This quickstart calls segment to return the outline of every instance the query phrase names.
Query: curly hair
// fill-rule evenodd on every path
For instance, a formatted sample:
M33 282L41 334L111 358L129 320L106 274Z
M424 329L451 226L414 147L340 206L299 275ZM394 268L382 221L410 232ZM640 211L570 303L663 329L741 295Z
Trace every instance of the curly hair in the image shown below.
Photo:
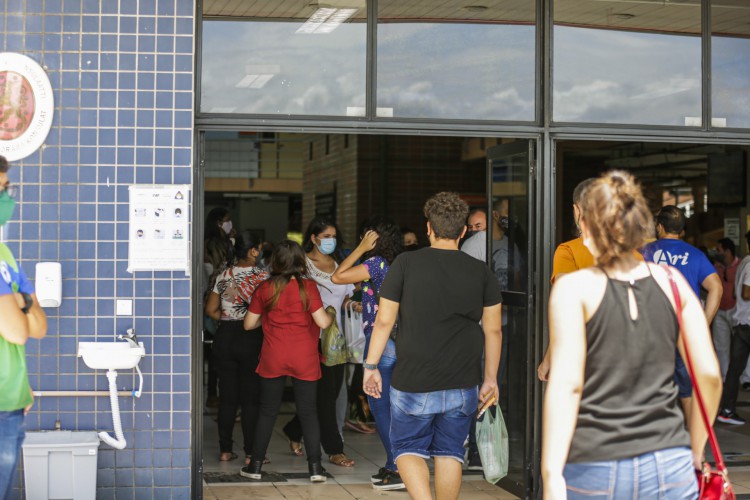
M596 258L597 264L607 266L643 246L653 234L653 218L639 184L632 175L624 171L615 170L604 174L589 185L580 201L581 217L587 228L599 254Z
M374 249L368 252L363 257L363 261L373 256L378 256L382 257L390 264L404 250L403 245L403 237L402 230L391 220L382 216L377 215L369 218L360 228L360 235L362 238L367 231L372 230L376 232L379 236Z
M431 226L436 238L454 240L458 239L464 230L469 211L469 208L466 202L460 198L458 194L454 192L440 192L428 199L424 206L424 214Z

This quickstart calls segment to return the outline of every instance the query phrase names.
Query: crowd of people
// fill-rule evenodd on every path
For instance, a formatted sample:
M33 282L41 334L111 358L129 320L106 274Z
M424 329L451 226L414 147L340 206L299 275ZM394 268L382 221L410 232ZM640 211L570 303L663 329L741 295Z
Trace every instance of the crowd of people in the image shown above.
M292 454L307 457L311 482L325 481L322 456L338 467L356 466L344 451L341 408L342 388L347 388L355 417L345 424L360 432L377 432L387 459L372 480L375 489L407 489L414 499L431 498L427 458L434 459L437 498L457 498L464 460L470 468L482 469L473 434L478 407L499 395L498 372L503 372L508 348L501 331L508 321L502 305L502 292L520 282L525 263L516 238L509 238L508 199L497 200L491 211L471 210L457 194L444 192L431 197L424 206L429 247L419 248L416 232L376 216L361 225L358 244L346 254L336 222L318 216L310 222L301 245L287 239L270 248L245 231L235 235L226 211L208 214L213 236L206 239L206 262L210 285L206 301L206 321L217 325L211 359L218 376L220 460L233 460L232 429L239 409L246 455L241 475L259 480L288 376L292 380L297 414L282 427ZM702 466L707 430L699 418L693 383L700 386L707 412L727 424L745 423L735 411L738 389L750 355L750 257L739 261L733 240L720 240L712 263L702 251L683 241L686 217L676 206L664 206L653 216L634 177L616 170L581 183L573 194L573 211L579 236L558 246L555 252L549 308L549 347L538 369L539 379L547 383L543 419L542 472L545 498L585 498L599 491L642 497L661 491L665 498L694 498L697 494L694 469ZM323 347L320 338L352 309L361 312L366 345L362 364L351 370ZM691 353L694 372L692 380L684 362L687 345ZM487 249L492 250L492 268L485 264ZM492 243L487 243L487 225L491 225Z

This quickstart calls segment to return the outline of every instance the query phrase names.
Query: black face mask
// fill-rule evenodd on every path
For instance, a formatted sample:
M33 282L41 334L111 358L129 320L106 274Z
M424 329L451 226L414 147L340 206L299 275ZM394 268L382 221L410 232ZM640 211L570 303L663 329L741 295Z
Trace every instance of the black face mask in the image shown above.
M473 231L467 231L464 236L464 240L466 240L470 238L479 232L480 231L475 231L471 230Z
M409 244L411 245L406 245L402 248L404 248L404 251L413 251L419 249L419 245L417 244Z

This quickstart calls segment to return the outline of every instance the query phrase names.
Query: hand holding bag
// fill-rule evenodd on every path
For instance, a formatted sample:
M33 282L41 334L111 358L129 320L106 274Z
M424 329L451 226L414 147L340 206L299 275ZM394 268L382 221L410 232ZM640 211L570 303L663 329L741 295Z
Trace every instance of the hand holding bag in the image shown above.
M708 462L704 466L704 470L696 471L699 484L699 499L712 500L735 500L735 496L716 436L707 414L703 398L695 377L688 344L684 335L682 313L682 305L679 291L673 277L671 267L667 269L675 303L677 316L684 347L685 360L693 386L695 396L698 402L702 419L707 430L712 453L716 462L716 470L712 470Z
M348 353L348 363L362 364L364 357L364 352L366 340L362 327L362 313L354 310L354 306L358 303L351 300L347 305L344 311L344 319L343 323Z
M330 325L322 331L320 341L321 345L322 361L324 365L329 367L339 365L347 362L347 351L346 340L343 332L341 332L338 326L338 320L336 317L336 310L331 306L327 306L325 311L334 318Z

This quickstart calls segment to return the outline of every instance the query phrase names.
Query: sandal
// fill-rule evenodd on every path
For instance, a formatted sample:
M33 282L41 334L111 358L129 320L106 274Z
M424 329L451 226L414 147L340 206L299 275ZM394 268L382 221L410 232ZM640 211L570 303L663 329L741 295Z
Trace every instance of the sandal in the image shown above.
M376 429L364 422L347 420L345 423L345 427L349 429L360 433L367 434L371 434L376 432Z
M219 460L223 462L234 460L238 458L237 454L233 452L225 452L220 454L220 456Z
M343 452L339 454L333 455L329 457L331 463L338 466L345 467L352 467L355 465L355 461L347 457Z
M301 442L297 442L290 440L289 439L289 443L290 449L295 456L303 456L304 454L302 444Z

